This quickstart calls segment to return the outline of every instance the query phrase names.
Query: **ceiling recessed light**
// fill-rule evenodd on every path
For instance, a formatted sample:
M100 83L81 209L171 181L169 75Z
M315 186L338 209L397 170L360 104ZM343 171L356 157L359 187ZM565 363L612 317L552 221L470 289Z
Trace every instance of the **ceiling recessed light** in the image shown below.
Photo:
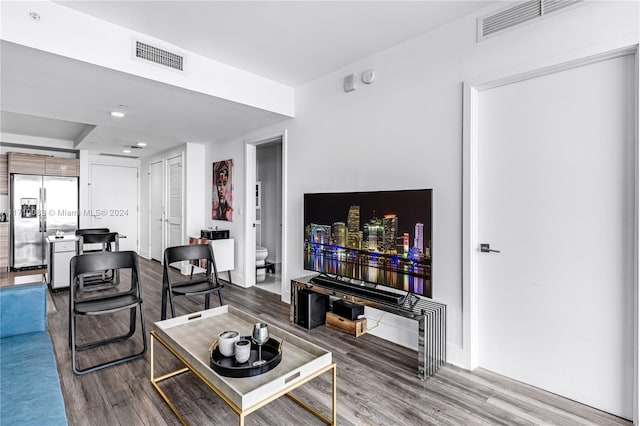
M131 150L127 149L126 149L122 151L123 153L127 154L131 153Z
M136 145L140 147L145 147L148 145L144 142L138 142Z
M125 114L123 112L117 111L111 111L111 116L120 118L125 117Z

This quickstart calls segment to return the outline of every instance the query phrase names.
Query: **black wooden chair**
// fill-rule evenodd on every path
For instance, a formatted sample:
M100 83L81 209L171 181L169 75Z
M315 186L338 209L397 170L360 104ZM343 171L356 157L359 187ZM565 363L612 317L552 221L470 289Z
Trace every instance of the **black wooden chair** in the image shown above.
M164 253L163 278L162 301L161 320L167 319L167 302L169 303L172 317L176 317L173 296L194 296L205 295L204 308L209 310L211 294L217 292L221 306L223 304L222 289L224 285L219 281L212 247L208 244L195 244L167 248ZM171 279L170 267L173 263L188 261L191 269L188 280ZM204 275L198 273L195 279L193 273L196 266L205 269Z
M147 339L142 304L142 298L137 254L131 250L123 252L108 252L87 254L73 257L70 264L71 276L69 315L69 342L72 353L72 367L75 374L83 374L119 364L143 357L147 349ZM136 330L136 312L139 307L143 348L140 352L104 362L82 369L78 368L76 358L78 352L109 344L123 341L133 336ZM78 317L90 317L114 314L129 309L129 330L125 334L104 339L95 339L87 343L78 343L77 330ZM130 271L131 279L129 288L119 288L88 293L79 291L80 279L83 275L108 270L119 270L126 269ZM115 322L110 320L105 328L112 326Z
M76 255L90 254L119 251L119 237L118 233L112 232L104 232L100 230L93 232L84 232L78 236L76 243ZM79 285L79 290L83 291L92 290L98 290L117 286L120 280L119 271L116 269L112 270L101 271L95 274L86 274L80 278Z
M83 235L87 233L106 233L110 232L110 228L86 228L82 229L78 229L75 231L75 235L78 236Z

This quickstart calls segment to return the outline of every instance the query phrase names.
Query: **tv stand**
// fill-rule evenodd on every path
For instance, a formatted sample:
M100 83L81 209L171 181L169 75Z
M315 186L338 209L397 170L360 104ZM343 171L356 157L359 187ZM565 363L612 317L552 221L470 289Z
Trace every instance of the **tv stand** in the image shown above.
M356 295L352 289L347 288L343 289L333 288L327 285L322 280L313 280L317 275L313 275L291 280L290 322L297 325L298 290L307 289L319 293L340 298L418 321L419 330L418 343L418 377L423 380L434 374L446 361L446 305L435 302L425 297L410 294L405 297L401 304L393 304Z
M406 294L397 293L364 286L360 286L342 281L322 274L311 278L310 282L317 285L333 289L360 297L383 303L387 303L398 306L403 304Z

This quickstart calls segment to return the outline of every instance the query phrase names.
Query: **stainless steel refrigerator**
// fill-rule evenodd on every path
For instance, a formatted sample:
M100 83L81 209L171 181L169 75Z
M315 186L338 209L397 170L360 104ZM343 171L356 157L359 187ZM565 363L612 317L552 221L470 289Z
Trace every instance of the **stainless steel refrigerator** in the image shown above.
M16 269L23 268L37 267L46 265L46 254L48 249L47 236L54 235L58 229L66 234L75 232L78 227L78 177L65 177L11 174L11 211L13 215L11 222L11 266Z

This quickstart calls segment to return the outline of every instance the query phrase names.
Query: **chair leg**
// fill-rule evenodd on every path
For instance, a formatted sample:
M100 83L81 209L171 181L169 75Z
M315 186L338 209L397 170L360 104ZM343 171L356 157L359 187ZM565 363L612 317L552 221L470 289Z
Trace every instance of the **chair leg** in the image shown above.
M82 344L78 345L76 340L75 347L75 351L82 351L95 348L101 346L111 343L115 343L123 341L129 339L135 332L136 325L135 324L135 308L131 308L133 315L130 315L130 322L133 316L133 323L130 323L129 331L125 334L118 336L108 338L97 341Z
M69 348L72 348L73 343L72 334L72 327L73 317L74 317L73 313L70 308L69 313L68 332L68 340Z
M210 308L210 293L207 293L205 296L205 310Z
M76 319L75 315L71 314L70 318L69 331L70 332L69 337L72 355L72 368L74 372L77 370L76 363L76 346L75 342L76 324Z
M136 313L137 309L135 306L134 308L130 310L130 327L128 335L127 333L127 339L135 334L136 326Z
M175 309L172 292L168 291L169 305L170 305L172 318L176 317L175 313Z
M140 316L143 345L141 352L92 366L84 369L78 369L76 363L76 354L77 350L80 350L75 343L76 335L76 315L73 316L72 337L73 344L72 349L72 368L75 374L80 375L116 365L143 357L147 350L147 344L146 329L142 305L140 303ZM130 330L135 330L136 313L137 307L130 308L130 318L134 324L130 324ZM114 339L105 339L103 344Z
M162 295L161 316L161 320L165 320L167 315L167 298L168 290L169 289L164 286L163 285Z
M223 306L224 305L223 300L222 292L219 290L218 289L218 293L220 304L220 306Z

